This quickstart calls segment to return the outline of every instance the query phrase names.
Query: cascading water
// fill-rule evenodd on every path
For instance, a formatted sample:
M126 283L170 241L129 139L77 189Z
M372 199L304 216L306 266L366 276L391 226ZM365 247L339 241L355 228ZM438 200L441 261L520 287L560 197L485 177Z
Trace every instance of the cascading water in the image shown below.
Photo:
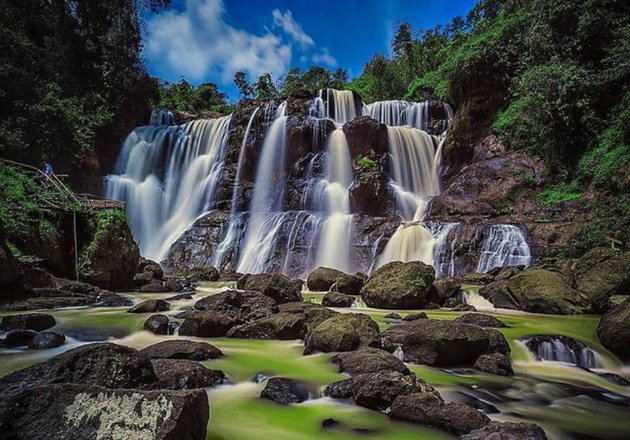
M545 361L563 362L573 364L577 366L589 368L598 368L602 366L594 352L584 344L568 337L560 336L537 335L523 341L525 345L535 354L538 359Z
M258 273L265 270L275 247L275 239L284 219L284 214L281 210L284 193L284 185L286 176L285 161L287 143L286 128L287 117L286 112L287 104L285 100L276 110L276 118L269 128L262 146L260 158L257 169L255 184L250 209L250 217L248 223L243 247L237 268L238 273Z
M365 113L380 122L389 126L416 125L408 124L405 111L412 105L408 102L403 100L392 100L388 101L379 101L365 106Z
M338 124L343 124L354 119L359 116L353 92L347 90L323 89L319 92L314 108L318 110L313 115L320 118L326 118L331 119ZM327 98L324 101L324 92Z
M213 207L216 186L221 180L230 115L218 119L194 121L181 126L146 126L135 129L126 140L114 174L108 177L106 183L106 194L108 198L125 201L134 237L139 244L142 255L153 260L160 261L165 258L171 245L199 216Z
M167 125L165 126L175 125L174 120L174 116L172 112L168 110L156 108L152 112L150 118L150 125L156 126L160 126Z
M323 193L326 212L327 216L323 224L317 258L318 265L335 268L347 272L351 270L350 264L351 260L349 253L349 242L352 225L352 216L350 212L350 204L348 190L352 182L352 164L345 135L340 127L331 133L328 141L326 167L327 171Z
M522 230L514 225L495 224L491 225L487 228L487 236L484 242L477 267L476 272L485 273L496 267L524 265L529 265L531 261L531 252Z

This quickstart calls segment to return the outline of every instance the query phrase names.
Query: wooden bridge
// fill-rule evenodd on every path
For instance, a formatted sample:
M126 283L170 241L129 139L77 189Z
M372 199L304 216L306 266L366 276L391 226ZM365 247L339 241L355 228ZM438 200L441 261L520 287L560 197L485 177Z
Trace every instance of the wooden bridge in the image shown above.
M65 175L58 175L51 173L42 185L46 189L35 196L36 201L45 209L67 212L76 212L77 210L88 213L109 210L125 210L126 204L120 201L107 199L91 194L78 194L73 192L63 183L62 178ZM5 159L0 158L0 163L31 173L33 173L33 179L44 172L35 167L25 164Z

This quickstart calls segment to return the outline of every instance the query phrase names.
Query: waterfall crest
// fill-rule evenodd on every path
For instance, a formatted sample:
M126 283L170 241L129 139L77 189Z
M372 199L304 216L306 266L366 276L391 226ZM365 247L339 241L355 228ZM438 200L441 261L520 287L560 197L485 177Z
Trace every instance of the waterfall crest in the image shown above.
M476 270L476 272L482 273L486 273L496 267L524 265L529 265L531 261L531 252L522 230L514 225L497 224L487 227L487 236L484 242Z

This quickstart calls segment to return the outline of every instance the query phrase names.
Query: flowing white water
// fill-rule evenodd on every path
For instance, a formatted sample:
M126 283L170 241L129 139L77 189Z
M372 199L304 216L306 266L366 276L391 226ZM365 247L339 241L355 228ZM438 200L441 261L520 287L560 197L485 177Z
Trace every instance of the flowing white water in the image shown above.
M315 105L317 111L316 116L320 118L326 118L331 119L338 124L343 124L354 119L358 116L354 94L350 91L346 90L326 89L321 89ZM324 93L327 95L324 100Z
M258 273L264 271L269 262L275 248L275 238L281 227L284 213L281 212L286 174L285 158L287 145L286 126L287 119L286 112L286 100L276 109L276 118L271 125L264 140L257 169L255 184L250 209L250 216L247 228L243 247L237 268L238 273Z
M150 125L160 126L167 125L165 126L175 125L174 120L174 116L172 112L168 110L156 108L152 112L150 118Z
M165 258L171 245L199 216L213 208L216 187L221 177L230 116L209 120L198 120L178 127L141 127L134 130L126 140L114 174L107 178L105 191L108 198L127 202L127 214L131 223L133 235L139 245L142 255L153 260L160 261Z
M394 126L411 125L413 124L408 124L405 112L411 105L409 102L402 100L391 100L387 101L379 101L365 106L365 113L380 122L389 126Z
M531 252L522 230L514 225L495 224L491 225L487 228L487 235L483 245L476 271L480 273L486 273L495 267L525 265L529 265L531 261Z
M327 170L323 194L325 203L326 218L323 224L318 250L317 263L320 266L330 267L347 272L351 271L351 260L349 250L349 243L352 227L352 217L350 213L349 188L352 182L352 164L345 135L342 128L338 128L331 133L328 141L326 166Z
M562 337L556 337L552 336L544 337L546 340L536 340L542 337L538 336L524 341L526 346L541 360L545 361L562 362L568 363L583 367L592 368L599 368L603 365L597 358L596 353L582 343L574 340L566 340Z

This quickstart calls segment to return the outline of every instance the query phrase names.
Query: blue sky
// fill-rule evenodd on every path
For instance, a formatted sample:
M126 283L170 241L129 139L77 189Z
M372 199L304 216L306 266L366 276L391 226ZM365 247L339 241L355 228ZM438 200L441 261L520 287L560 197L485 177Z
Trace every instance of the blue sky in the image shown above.
M276 80L291 67L297 66L303 69L315 64L334 69L341 66L347 70L351 79L359 75L365 63L377 52L388 54L391 40L398 22L405 19L416 29L425 29L448 23L453 16L466 14L475 4L475 0L440 1L436 0L397 1L377 0L274 0L173 0L171 8L156 15L147 17L144 56L151 74L174 82L183 77L192 83L214 82L234 99L237 95L231 79L237 70L245 71L251 81L263 72L270 72Z

